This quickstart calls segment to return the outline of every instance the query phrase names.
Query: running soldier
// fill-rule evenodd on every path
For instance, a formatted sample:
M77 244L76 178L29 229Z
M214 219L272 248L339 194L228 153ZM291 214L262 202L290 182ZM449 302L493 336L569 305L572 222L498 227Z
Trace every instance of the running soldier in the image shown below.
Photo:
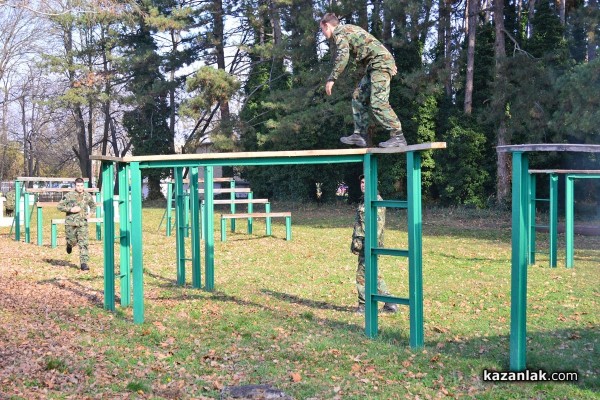
M89 260L88 249L88 217L94 213L96 208L95 202L91 195L84 191L84 182L82 178L75 179L75 191L66 193L57 206L58 210L66 213L65 227L66 237L66 250L68 254L71 254L73 247L78 244L80 252L80 266L81 270L85 271L89 270L88 264Z

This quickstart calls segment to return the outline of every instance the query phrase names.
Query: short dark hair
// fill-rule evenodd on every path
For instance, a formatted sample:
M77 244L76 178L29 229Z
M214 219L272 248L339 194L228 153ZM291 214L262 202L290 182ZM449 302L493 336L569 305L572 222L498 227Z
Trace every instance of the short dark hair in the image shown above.
M328 23L333 26L337 26L339 24L339 20L337 16L333 13L326 13L322 18L320 22L321 25L325 25L323 24Z
M79 177L75 179L75 183L77 184L78 183L84 183L84 182L83 178Z

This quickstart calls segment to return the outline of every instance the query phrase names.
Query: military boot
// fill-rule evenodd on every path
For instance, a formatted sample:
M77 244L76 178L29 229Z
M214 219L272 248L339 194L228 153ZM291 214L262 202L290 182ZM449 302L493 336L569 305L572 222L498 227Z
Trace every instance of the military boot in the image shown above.
M385 303L382 309L383 312L390 313L394 313L398 312L398 307L396 304L392 303Z
M340 141L345 144L351 145L355 145L359 147L366 147L367 145L366 141L365 140L360 134L354 133L352 135L343 137L340 138Z
M80 269L83 271L88 271L89 269L88 265L86 264L88 263L82 263Z
M359 304L355 310L356 313L359 314L364 314L365 312L365 305L363 304Z
M67 242L66 249L67 254L71 254L72 252L72 246L69 242L68 244Z
M407 146L407 142L402 132L398 132L400 133L397 133L388 140L384 142L379 143L379 147L385 148L394 147L402 147Z

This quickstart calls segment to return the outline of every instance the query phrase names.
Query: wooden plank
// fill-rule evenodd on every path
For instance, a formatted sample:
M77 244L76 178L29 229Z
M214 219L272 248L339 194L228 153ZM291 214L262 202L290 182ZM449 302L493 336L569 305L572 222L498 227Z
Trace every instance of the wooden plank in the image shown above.
M596 174L600 173L600 169L598 170L576 170L554 169L531 169L530 168L529 173L548 174Z
M79 178L74 178L70 177L68 178L54 177L17 177L16 180L24 182L73 182ZM88 182L90 178L81 178L85 181L83 182Z
M274 151L252 152L211 153L191 154L154 155L146 156L129 156L118 159L112 157L96 155L91 156L90 159L95 160L99 160L123 162L139 162L162 161L193 160L225 160L255 158L288 158L314 156L360 155L369 153L382 154L405 153L411 151L442 149L446 148L446 142L434 142L430 143L424 143L402 147L382 148L331 149L321 150Z
M536 151L551 152L581 152L600 153L600 145L576 144L522 144L520 145L513 145L497 146L496 149L498 153L507 152L532 152Z
M71 192L75 190L74 188L26 188L26 192L31 193L56 193ZM84 188L84 191L90 193L94 193L99 192L99 188Z
M278 217L291 217L291 212L276 212L272 213L252 213L230 214L222 214L220 218L227 219L234 219L251 218L255 218Z

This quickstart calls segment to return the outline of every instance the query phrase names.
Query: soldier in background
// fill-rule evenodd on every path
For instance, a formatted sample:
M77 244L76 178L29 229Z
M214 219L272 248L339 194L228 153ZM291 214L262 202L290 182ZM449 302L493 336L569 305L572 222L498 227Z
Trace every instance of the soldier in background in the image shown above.
M72 249L75 245L79 245L80 255L80 266L81 270L85 271L89 270L88 264L89 260L88 251L88 218L95 213L96 205L94 200L90 194L84 191L84 182L82 178L75 179L75 191L66 193L57 206L58 210L66 213L65 227L66 237L66 252L71 255Z
M358 293L358 305L356 312L362 314L365 309L365 256L364 251L365 229L365 211L364 198L365 184L364 175L360 175L360 184L363 195L357 209L352 237L351 249L352 253L358 255L358 265L356 275L356 285ZM385 212L385 207L379 207L377 213L377 247L384 247L384 242ZM380 277L378 272L377 283L377 288L378 294L389 295L385 281ZM385 303L383 309L384 312L394 313L398 310L397 305L392 303ZM383 199L378 195L378 201Z
M326 13L320 23L321 31L327 39L333 38L336 46L336 50L333 69L327 80L325 88L327 95L331 95L334 83L345 69L351 52L356 59L357 64L365 69L365 74L359 83L353 94L352 103L354 126L354 131L352 135L339 138L342 143L363 147L367 146L366 140L369 123L369 103L372 112L376 119L390 134L390 139L384 142L379 143L379 147L399 147L407 145L399 119L389 104L390 82L392 77L398 72L393 57L386 47L373 36L363 29L357 26L348 24L340 25L337 17L332 13Z

